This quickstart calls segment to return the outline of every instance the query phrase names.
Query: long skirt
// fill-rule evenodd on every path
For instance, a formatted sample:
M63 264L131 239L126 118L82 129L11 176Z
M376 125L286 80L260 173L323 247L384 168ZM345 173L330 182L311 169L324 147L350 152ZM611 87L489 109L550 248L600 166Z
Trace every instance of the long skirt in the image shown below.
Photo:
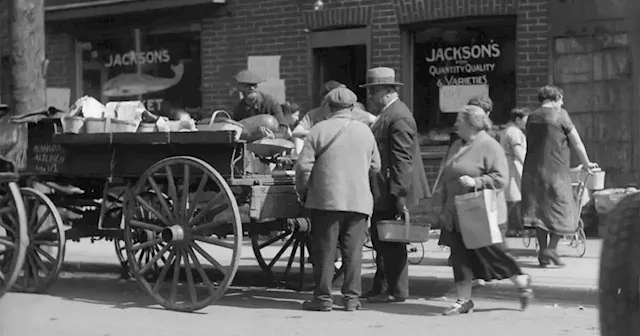
M516 275L524 274L514 258L509 254L505 250L504 244L495 244L490 246L477 249L466 249L460 232L448 232L448 238L450 245L455 282L466 281L471 281L475 279L481 279L486 281L506 279Z

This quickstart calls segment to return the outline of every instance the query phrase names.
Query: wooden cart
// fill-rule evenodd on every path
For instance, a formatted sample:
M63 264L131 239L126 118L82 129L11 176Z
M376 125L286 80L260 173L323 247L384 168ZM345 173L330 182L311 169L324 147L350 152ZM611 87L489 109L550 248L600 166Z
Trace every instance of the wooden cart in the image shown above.
M23 266L29 243L27 229L27 217L25 207L17 184L19 176L13 163L0 157L0 299L13 286Z
M222 296L233 280L240 264L244 233L249 235L255 256L262 270L280 285L297 290L308 289L310 265L306 264L307 243L310 229L308 221L300 217L302 213L295 194L293 177L282 171L278 174L250 174L247 168L249 160L245 142L235 140L233 131L205 132L73 134L59 134L56 130L59 126L57 120L45 120L30 125L26 169L21 175L22 194L27 206L27 223L48 222L46 232L29 231L32 240L26 256L27 260L42 260L38 255L48 251L43 263L26 263L16 282L17 289L29 292L43 292L57 279L64 257L65 241L84 238L113 240L122 263L147 293L165 308L181 311L195 311L207 306ZM44 193L33 188L36 183Z

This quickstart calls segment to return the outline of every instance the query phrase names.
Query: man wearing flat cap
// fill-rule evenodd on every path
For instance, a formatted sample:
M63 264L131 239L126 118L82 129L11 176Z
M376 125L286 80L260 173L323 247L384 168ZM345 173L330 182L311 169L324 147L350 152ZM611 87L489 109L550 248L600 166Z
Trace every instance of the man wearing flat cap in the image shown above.
M352 119L351 114L357 99L356 94L346 88L337 88L327 94L325 100L331 111L331 116L313 126L306 139L296 165L296 190L304 207L309 209L313 233L311 239L311 254L314 258L313 271L315 286L314 299L303 303L303 310L322 311L332 310L333 302L331 291L334 272L334 258L338 244L343 258L344 280L342 288L344 309L349 311L358 310L361 306L358 298L361 293L361 261L367 223L373 209L373 197L370 184L369 175L380 170L380 158L375 139L369 127L360 121Z
M381 220L390 220L404 217L408 207L416 206L419 200L431 196L423 166L416 123L412 113L399 98L398 89L403 84L396 81L394 69L382 67L367 70L366 83L360 86L366 88L371 102L381 111L376 122L372 127L381 156L381 171L372 177L371 184L374 197L374 208L371 229L371 238L378 256L376 261L377 269L373 286L364 296L374 303L402 302L409 296L409 283L406 244L402 243L380 241L376 223Z
M260 114L269 114L274 116L280 124L284 125L286 124L282 108L275 98L268 94L261 92L257 89L258 84L264 81L258 75L248 70L242 70L235 77L239 89L243 97L232 110L232 118L237 121L251 117Z
M313 126L321 121L328 119L332 114L331 110L324 99L328 93L337 88L347 88L344 84L334 80L331 80L324 83L319 93L320 97L323 99L323 103L318 107L313 109L306 113L292 132L297 148L297 152L299 153L301 149L303 141ZM375 122L376 117L363 109L363 105L356 101L351 112L353 119L360 121L370 126Z

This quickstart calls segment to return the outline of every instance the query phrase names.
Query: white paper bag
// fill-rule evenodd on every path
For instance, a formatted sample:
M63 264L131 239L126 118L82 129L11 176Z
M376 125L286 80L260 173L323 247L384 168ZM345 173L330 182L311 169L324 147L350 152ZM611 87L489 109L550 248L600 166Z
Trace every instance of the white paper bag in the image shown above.
M500 197L501 190L485 189L470 193L455 196L455 204L459 227L465 245L467 249L476 249L503 242L498 222L500 209L502 206L499 202L504 202L504 196Z

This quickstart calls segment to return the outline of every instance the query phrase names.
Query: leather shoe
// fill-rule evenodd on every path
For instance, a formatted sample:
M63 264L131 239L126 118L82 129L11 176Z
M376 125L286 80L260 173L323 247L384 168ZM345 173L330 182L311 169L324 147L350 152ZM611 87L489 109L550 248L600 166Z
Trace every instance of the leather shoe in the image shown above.
M404 302L406 299L387 294L381 294L376 296L368 298L368 302L373 303L395 303Z
M363 298L365 298L366 299L380 295L381 293L372 289L368 291L364 293L363 293L358 297Z
M321 300L316 299L312 300L303 302L302 307L303 310L308 311L319 311L328 312L332 310L333 303L324 301Z
M362 306L361 302L356 298L350 298L344 297L343 300L343 304L345 311L354 311L359 310L363 307Z

